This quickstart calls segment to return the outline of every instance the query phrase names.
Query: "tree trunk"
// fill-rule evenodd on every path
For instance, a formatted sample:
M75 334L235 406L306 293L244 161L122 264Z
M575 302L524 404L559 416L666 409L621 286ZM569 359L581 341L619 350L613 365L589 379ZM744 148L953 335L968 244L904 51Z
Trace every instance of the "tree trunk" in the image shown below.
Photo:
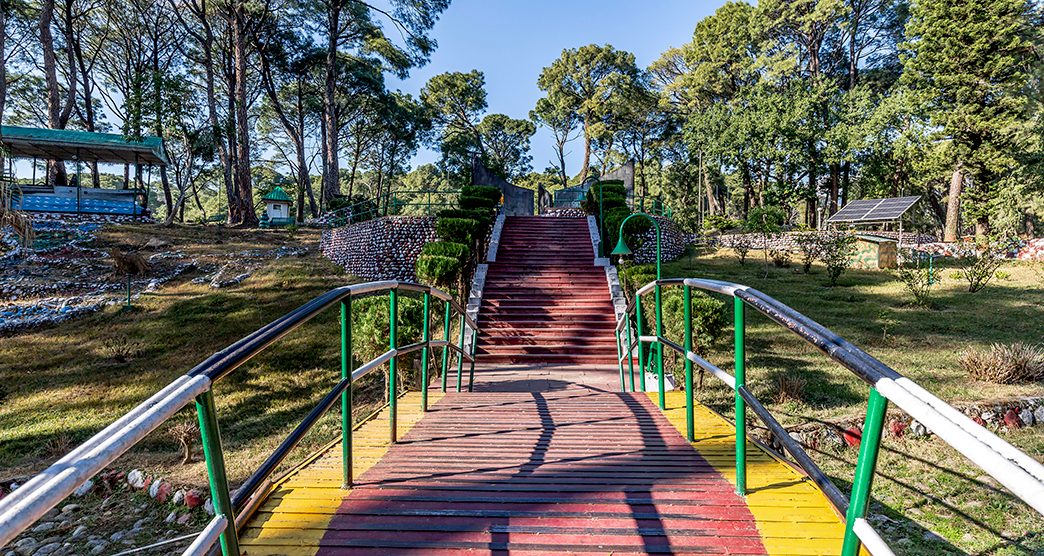
M338 35L340 7L334 2L328 14L327 29L327 41L325 67L323 122L325 127L322 199L324 206L340 192L339 176L338 141L338 111L336 101L336 95Z
M54 0L43 0L41 3L39 21L39 34L43 60L45 81L47 89L48 126L52 129L62 129L61 118L61 111L57 73L57 65L51 28L54 14ZM49 183L56 185L67 185L67 178L64 164L60 161L47 160Z
M232 29L234 46L235 97L237 148L237 169L236 183L240 209L240 225L253 226L259 222L254 209L251 179L250 135L247 107L247 94L246 87L247 69L245 35L245 9L242 1L236 3Z
M953 242L958 240L959 236L959 216L961 197L964 179L962 171L963 170L961 162L957 162L951 178L946 208L946 217L943 241L948 242Z
M831 163L830 170L830 185L828 209L828 216L835 214L838 210L838 202L840 190L840 176L841 172L840 165L836 163Z
M587 118L585 116L583 124L584 144L584 157L580 177L580 183L583 183L587 178L589 169L591 152L591 139L588 130Z

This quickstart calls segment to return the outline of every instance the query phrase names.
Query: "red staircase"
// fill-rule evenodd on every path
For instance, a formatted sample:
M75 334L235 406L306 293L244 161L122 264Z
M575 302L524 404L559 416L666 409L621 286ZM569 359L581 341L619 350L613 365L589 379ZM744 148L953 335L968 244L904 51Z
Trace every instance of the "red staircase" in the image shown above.
M479 317L481 331L478 347L480 362L540 364L556 363L617 364L613 309L603 268L594 266L594 255L586 218L530 217L514 216L506 218L495 261L489 265Z

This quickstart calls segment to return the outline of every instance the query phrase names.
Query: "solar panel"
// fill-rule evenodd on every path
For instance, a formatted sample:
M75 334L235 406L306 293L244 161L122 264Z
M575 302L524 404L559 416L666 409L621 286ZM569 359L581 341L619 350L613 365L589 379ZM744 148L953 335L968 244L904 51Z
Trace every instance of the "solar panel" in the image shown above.
M920 195L905 197L878 199L868 199L852 201L828 219L827 223L846 222L878 222L898 219L921 199Z

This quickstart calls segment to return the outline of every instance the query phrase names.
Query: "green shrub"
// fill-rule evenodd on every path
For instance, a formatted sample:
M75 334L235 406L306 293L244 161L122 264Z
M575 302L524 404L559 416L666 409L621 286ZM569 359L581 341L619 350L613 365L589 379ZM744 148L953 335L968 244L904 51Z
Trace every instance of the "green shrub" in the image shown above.
M435 255L421 255L418 259L415 268L418 278L423 282L441 288L447 288L453 286L459 278L463 260L449 256Z
M744 223L740 220L732 219L723 215L709 215L704 218L703 225L703 229L707 231L717 231L721 232L741 229Z
M963 370L974 379L999 384L1013 384L1044 380L1044 347L1020 343L1012 344L994 344L987 350L960 353L959 363Z
M461 260L467 260L470 255L470 249L468 245L452 242L444 241L427 243L422 249L421 255L432 256L449 257Z
M614 193L620 196L626 196L626 189L622 181L618 180L614 180L610 181L604 181L595 185L590 189L595 190L596 194L598 190L602 191L604 196L605 194Z
M627 208L613 208L604 212L604 219L605 245L607 252L611 251L616 245L619 239L619 231L621 223L632 213ZM626 242L633 252L640 247L642 235L651 227L651 223L645 218L638 217L630 220L624 230Z
M837 232L830 234L825 234L824 240L820 246L819 258L826 265L830 286L836 285L839 278L851 265L851 257L855 250L856 239L854 235L842 232Z
M461 208L465 210L483 210L489 213L497 205L497 201L492 201L485 197L469 195L461 195L459 201Z
M500 203L502 197L502 193L499 188L492 186L484 186L472 185L463 187L460 195L462 199L465 197L477 197L486 199L490 204L487 206L494 207Z
M472 210L456 209L446 209L439 211L438 216L441 218L465 218L480 221L486 221L491 217L492 213L487 209L476 209Z
M895 274L897 278L903 282L906 288L914 297L915 304L927 308L931 308L933 304L931 298L931 290L935 282L932 275L932 270L927 266L910 267L903 265L897 269Z
M439 218L436 224L436 234L441 240L469 245L473 244L477 233L482 225L480 221L468 218Z

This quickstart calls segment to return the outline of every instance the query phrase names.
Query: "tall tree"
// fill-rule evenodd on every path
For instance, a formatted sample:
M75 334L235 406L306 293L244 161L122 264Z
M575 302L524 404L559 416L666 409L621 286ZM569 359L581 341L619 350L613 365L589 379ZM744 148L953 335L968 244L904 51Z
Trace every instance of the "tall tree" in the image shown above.
M484 117L477 127L482 143L485 147L485 165L492 171L509 180L522 177L531 171L530 139L536 132L536 125L528 120L511 118L503 114L491 114Z
M539 125L548 128L554 137L554 148L555 160L553 161L560 183L563 188L568 186L568 174L566 164L566 145L576 138L573 134L577 127L579 120L577 113L571 108L567 100L557 95L549 95L538 100L535 109L530 112L530 118Z
M967 204L967 212L981 235L990 231L989 203L1003 180L1018 165L1018 154L1026 148L1026 126L1030 121L1028 114L1034 31L1030 4L1024 0L998 0L984 3L964 0L918 0L912 7L903 59L903 80L914 92L916 101L928 108L931 119L951 145L952 166L944 240L953 241L959 237L959 214L962 204Z
M421 90L420 96L421 100L431 113L435 124L436 136L432 138L437 144L442 153L444 167L458 176L470 169L472 156L485 156L485 147L478 127L487 105L484 76L482 72L475 70L469 72L448 72L432 77Z
M610 114L610 108L622 90L632 85L637 78L638 71L633 54L616 49L610 45L592 45L563 50L562 55L549 66L543 69L538 79L538 87L549 96L567 102L569 107L576 113L582 124L584 140L584 157L580 174L581 181L586 180L590 166L592 140L603 131L602 121Z

